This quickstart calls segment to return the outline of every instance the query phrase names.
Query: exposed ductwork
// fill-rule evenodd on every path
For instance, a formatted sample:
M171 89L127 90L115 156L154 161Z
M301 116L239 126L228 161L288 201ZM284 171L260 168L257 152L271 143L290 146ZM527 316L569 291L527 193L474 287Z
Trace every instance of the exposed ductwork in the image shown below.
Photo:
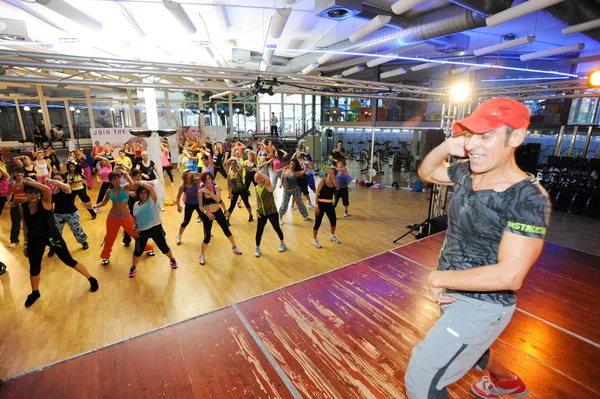
M383 28L354 43L346 40L326 49L331 51L368 53L375 52L381 53L390 50L472 29L485 26L485 21L482 16L467 9L453 5L427 13L415 19L403 30L395 28ZM297 73L308 65L316 62L321 57L322 53L310 53L292 59L285 68L281 68L280 72ZM335 55L331 60L339 61L352 56Z

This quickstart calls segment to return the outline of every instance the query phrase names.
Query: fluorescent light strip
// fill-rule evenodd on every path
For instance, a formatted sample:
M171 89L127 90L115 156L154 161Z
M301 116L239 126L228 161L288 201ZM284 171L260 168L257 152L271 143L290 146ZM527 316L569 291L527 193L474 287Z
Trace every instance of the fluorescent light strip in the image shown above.
M526 36L521 38L510 41L508 41L494 45L488 46L483 48L477 49L473 51L474 55L478 57L481 56L520 46L525 45L531 43L536 39L535 35Z
M427 69L441 65L439 63L429 62L431 63L426 63L414 66L410 68L412 72L413 71L419 71Z
M397 69L396 69L384 72L380 74L380 78L383 79L400 75L405 74L408 72L403 68L399 68Z
M370 68L389 62L394 60L394 57L398 56L395 54L389 54L386 56L381 57L370 61L368 61L366 65Z
M547 50L540 51L528 54L524 54L520 56L520 61L528 61L546 57L567 53L574 52L578 52L584 49L585 45L581 43L575 44L556 48Z
M364 66L361 65L342 71L342 73L341 73L344 77L347 76L363 71L365 68Z
M515 19L565 1L566 0L528 0L514 7L509 8L503 11L486 18L486 26L492 27Z
M382 15L378 15L370 21L355 32L349 36L349 41L353 43L370 34L378 30L390 22L392 17L388 15L389 16Z
M491 79L481 80L481 82L489 82L508 81L527 81L546 80L567 79L569 78L567 77L538 77L536 78L516 78L496 79Z
M391 7L392 11L396 14L399 15L411 9L417 5L424 1L425 0L401 0L394 3Z
M332 57L336 55L364 57L371 57L375 58L381 56L377 54L350 52L327 50L308 50L285 48L279 48L280 51L303 53L313 53L329 55ZM481 64L440 60L432 60L415 57L398 56L393 59L402 60L424 62L430 62L448 65L473 66L481 66ZM534 72L551 75L579 78L579 75L566 73L555 71L540 70L514 67L500 66L494 66L494 68L508 70L527 72Z
M593 29L600 28L600 19L597 19L571 26L568 27L561 30L561 33L566 36L575 33L583 32L589 30Z

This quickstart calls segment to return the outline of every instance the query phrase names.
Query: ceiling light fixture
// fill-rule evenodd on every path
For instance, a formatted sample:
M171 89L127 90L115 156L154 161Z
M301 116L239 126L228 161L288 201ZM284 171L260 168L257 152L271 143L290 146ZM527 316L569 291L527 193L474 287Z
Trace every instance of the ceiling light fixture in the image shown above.
M423 70L438 66L442 65L439 63L429 62L431 63L426 63L414 66L409 69L414 72Z
M572 34L582 32L593 29L600 28L600 19L597 19L571 26L570 26L561 30L561 33L566 36Z
M537 59L566 53L582 51L585 47L584 43L574 44L560 47L552 49L535 52L534 53L524 54L520 56L520 61L528 61Z
M394 3L391 7L392 11L396 14L398 15L402 14L407 11L424 1L425 0L401 0Z
M183 8L181 4L170 0L162 0L163 5L171 14L182 27L187 32L191 35L195 34L197 31L197 29Z
M270 36L274 39L278 39L281 35L284 29L292 10L291 8L286 8L284 9L276 9L273 19L270 31Z
M349 41L353 43L374 32L380 29L390 22L392 17L383 15L378 15L370 21L355 32L349 36Z
M450 95L451 99L455 101L460 103L465 101L468 98L470 91L469 85L463 82L459 82L452 86L451 90L450 91Z
M398 55L394 54L388 54L387 56L378 58L368 61L366 65L370 68L389 62L394 60L394 58Z
M366 68L365 67L361 65L350 68L341 72L341 73L344 77L352 75L362 71Z
M497 44L474 50L473 53L477 57L485 55L520 46L525 45L531 43L536 39L535 35L530 35L517 39Z
M486 18L486 22L487 26L492 27L515 19L565 1L566 0L529 0L520 4L493 15Z
M392 70L381 73L380 76L381 79L385 79L396 76L404 74L408 73L407 72L404 68L398 68L393 70Z
M100 32L103 26L102 23L67 3L62 0L36 0L37 3L44 6L53 11L87 28L96 32Z
M75 107L74 106L70 106L69 109L72 113L73 112L75 111Z
M313 63L304 68L301 72L301 73L305 75L309 74L319 67L319 64L317 63Z

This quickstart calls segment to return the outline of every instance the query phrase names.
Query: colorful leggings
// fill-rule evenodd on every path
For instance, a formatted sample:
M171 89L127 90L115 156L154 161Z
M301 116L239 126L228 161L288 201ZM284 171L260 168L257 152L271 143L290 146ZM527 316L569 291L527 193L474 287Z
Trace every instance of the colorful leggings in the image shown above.
M81 170L85 173L83 173L86 180L86 184L89 190L90 189L91 190L93 186L92 172L90 167L86 167Z
M83 244L87 240L87 236L82 227L80 223L80 215L78 211L70 214L53 214L54 220L59 232L62 237L63 228L65 224L68 224L76 240L79 244Z
M132 215L127 215L126 217L120 218L109 214L106 221L106 234L101 255L101 259L109 259L112 251L112 247L117 237L121 227L132 237L134 237ZM144 249L144 251L148 251L153 250L153 245L147 244Z

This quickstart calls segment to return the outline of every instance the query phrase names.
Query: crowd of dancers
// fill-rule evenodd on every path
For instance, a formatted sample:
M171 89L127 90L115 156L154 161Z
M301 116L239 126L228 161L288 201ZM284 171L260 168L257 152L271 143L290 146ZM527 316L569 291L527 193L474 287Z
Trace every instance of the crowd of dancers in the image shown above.
M23 253L29 259L32 293L26 298L25 307L32 306L40 296L39 289L41 266L45 249L49 247L48 256L55 256L87 278L92 292L99 290L98 282L81 263L73 259L62 236L64 224L68 224L76 241L85 250L89 250L88 237L83 228L77 202L95 220L100 209L109 207L104 238L100 255L102 265L109 265L113 244L123 228L123 244L128 247L135 241L129 277L136 277L140 256L156 256L150 239L169 260L171 269L176 269L178 264L167 241L160 214L166 209L156 193L165 179L139 142L126 142L122 149L115 150L111 144L95 142L89 157L80 148L72 152L61 162L51 145L28 155L13 157L8 165L0 156L0 216L6 204L9 208L11 224L9 248L14 249L21 245L21 229L23 238ZM292 155L278 148L269 140L251 139L244 143L236 138L232 141L213 143L208 139L202 143L195 140L180 142L177 169L181 174L181 184L177 191L176 208L183 218L175 240L177 245L182 243L185 230L195 213L204 233L198 263L206 265L209 245L213 236L212 227L215 220L230 244L234 254L243 255L230 228L230 218L237 207L246 207L249 223L256 222L254 256L261 257L261 244L265 226L269 222L279 238L279 253L287 249L281 225L286 212L297 208L304 221L309 221L309 210L314 211L313 246L319 249L318 232L325 215L330 223L330 241L335 244L341 243L336 234L337 221L335 209L340 198L345 209L344 218L349 216L348 174L344 151L340 142L330 155L331 166L323 166L324 175L316 184L315 169L309 150L301 141ZM173 188L175 184L173 177L174 170L168 143L165 138L161 143L161 165ZM87 193L94 187L94 179L99 186L97 201L93 202ZM276 204L276 189L282 190L280 204ZM250 199L253 195L255 199L254 213ZM2 264L0 275L6 273L6 267ZM314 192L314 203L311 199L310 191Z

